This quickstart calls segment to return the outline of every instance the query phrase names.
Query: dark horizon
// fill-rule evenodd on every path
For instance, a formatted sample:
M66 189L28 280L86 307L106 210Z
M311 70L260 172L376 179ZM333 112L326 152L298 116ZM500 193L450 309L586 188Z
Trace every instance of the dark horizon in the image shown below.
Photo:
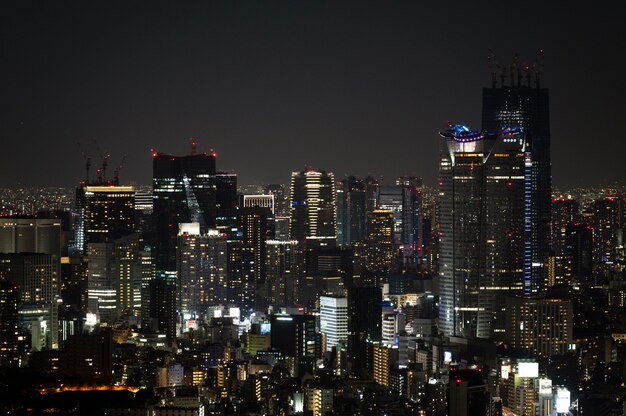
M626 83L621 71L625 63L626 30L622 23L624 5L602 10L573 5L563 8L534 0L510 14L510 5L499 2L481 6L457 1L425 5L403 2L381 5L368 2L265 3L193 2L177 7L167 3L50 3L28 2L4 3L0 31L3 62L1 73L0 135L5 146L0 171L0 186L73 186L84 177L84 164L77 142L92 156L92 178L99 160L92 138L97 138L104 152L112 154L108 170L111 174L125 154L126 163L120 174L121 182L151 183L152 171L150 149L180 155L190 153L190 138L197 139L199 151L217 150L217 169L238 172L240 183L288 183L290 172L309 165L333 172L338 180L347 174L383 176L388 182L401 175L421 175L427 184L434 185L438 171L438 133L448 120L480 129L481 91L491 83L486 58L491 48L501 64L509 64L516 52L522 62L532 63L539 48L546 50L542 86L550 89L553 182L555 186L598 185L624 181L626 142L614 139L623 129L620 118L626 109L622 96ZM610 146L598 146L599 140L610 141Z

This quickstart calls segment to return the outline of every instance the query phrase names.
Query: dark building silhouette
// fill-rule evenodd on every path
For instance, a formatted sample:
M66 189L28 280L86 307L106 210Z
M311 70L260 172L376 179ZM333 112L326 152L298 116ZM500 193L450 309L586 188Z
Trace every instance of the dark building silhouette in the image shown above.
M337 237L338 243L344 245L351 244L356 241L363 241L366 235L366 188L364 182L352 176L348 178L340 181L337 191Z
M256 306L256 296L258 291L263 291L265 280L265 270L266 242L270 228L271 211L267 208L255 207L239 208L237 216L239 235L241 242L239 260L241 264L239 271L240 275L238 279L236 275L232 276L239 281L231 283L230 287L232 294L229 298L234 299L236 304L246 313L252 311ZM259 293L259 300L264 298L263 294ZM257 305L262 307L266 305Z
M176 286L164 279L158 278L151 280L145 290L145 295L142 300L142 327L166 335L168 341L171 342L175 340L176 336L177 310L176 312Z
M217 172L215 177L216 191L216 227L221 231L229 236L233 235L233 230L237 225L237 210L238 206L237 183L237 173Z
M271 315L271 348L280 350L284 355L297 358L311 356L315 355L315 341L316 337L315 330L315 317L311 315L280 315Z
M450 375L448 398L448 415L453 416L462 416L485 415L489 414L489 408L490 398L487 386L482 376L482 372L475 370L451 370Z
M0 280L0 367L15 367L19 366L19 356L18 352L19 348L18 335L18 307L20 299L17 285L14 282L6 280Z
M524 214L527 218L524 231L524 279L523 294L529 297L543 290L546 273L545 266L550 253L551 189L550 125L549 112L549 89L539 87L539 77L537 73L533 87L530 78L523 79L519 76L510 80L510 85L505 85L504 76L498 86L495 77L492 88L483 88L482 130L496 132L508 127L523 127L528 144L524 150L527 160L524 172L526 179L525 190L528 194Z
M348 359L352 366L352 373L359 375L366 374L373 366L373 356L368 353L368 344L371 342L378 342L382 339L382 291L380 287L350 287L348 293L348 315L349 319L348 324Z
M157 275L163 277L169 272L176 272L176 245L179 223L199 222L202 233L210 228L214 228L216 224L216 154L212 152L197 154L192 149L192 154L187 156L174 156L161 153L153 153L153 212L155 237L153 255Z

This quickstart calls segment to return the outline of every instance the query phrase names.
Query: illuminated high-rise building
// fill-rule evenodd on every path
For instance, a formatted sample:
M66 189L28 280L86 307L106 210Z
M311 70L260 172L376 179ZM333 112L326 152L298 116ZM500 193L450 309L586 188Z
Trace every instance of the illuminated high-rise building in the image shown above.
M37 350L44 347L54 349L58 348L59 321L58 320L60 268L59 260L56 255L25 253L15 253L13 254L0 254L0 280L7 280L16 284L19 296L19 316L20 326L31 332L31 346Z
M548 357L565 354L572 342L573 326L573 313L571 301L562 299L538 298L534 299L528 298L508 298L506 304L507 311L506 316L506 339L510 347L536 356Z
M236 305L246 312L251 312L256 306L262 309L266 306L257 302L264 299L263 289L265 285L265 267L266 241L270 236L270 224L271 212L269 208L253 207L239 209L237 216L238 222L239 237L241 241L240 252L240 277L238 285L231 285L231 289L234 294L232 298L236 299ZM256 298L257 291L260 296Z
M14 253L12 254L0 254L0 279L5 279L13 282L17 285L20 296L20 304L33 304L56 303L59 296L59 274L60 268L58 256L53 255L30 253Z
M232 172L217 172L215 177L216 185L216 228L229 236L233 235L237 226L237 210L238 206L237 183L237 174Z
M402 233L401 238L403 257L404 264L418 262L422 256L423 242L423 226L422 201L422 178L418 177L399 177L396 182L396 185L401 187L403 192L402 223Z
M346 297L332 296L320 296L319 300L320 308L320 331L324 336L324 347L325 351L330 351L341 342L347 343L348 331L348 301Z
M337 238L339 244L351 244L356 241L364 241L366 234L366 191L364 182L355 178L353 175L348 178L341 180L336 191L337 197Z
M321 170L308 169L302 172L293 172L291 176L291 209L290 238L311 246L332 246L336 244L336 208L334 182L334 175Z
M366 241L366 256L365 269L370 273L381 276L385 276L389 274L393 268L395 252L394 237L394 214L391 210L385 209L374 209L368 216L368 233Z
M119 281L117 279L115 267L115 244L112 242L103 242L99 243L89 243L87 246L88 269L87 276L88 298L88 311L97 315L100 321L111 323L115 321L118 317L118 300L117 293Z
M19 333L18 326L18 307L20 298L17 285L12 281L0 279L0 367L19 367L18 338Z
M593 244L594 266L594 273L597 279L601 279L607 276L609 270L617 261L623 258L624 250L624 224L626 205L626 199L622 197L612 197L612 196L593 201Z
M299 285L304 274L304 254L297 241L290 241L268 240L266 244L265 273L266 273L265 290L265 304L278 307L283 306L292 306L298 302Z
M86 253L88 243L101 243L127 235L135 232L135 188L130 186L86 185L77 189L76 198L76 204L79 216L76 229L76 246L79 253Z
M227 262L227 238L216 230L210 230L202 235L198 223L191 224L180 224L177 264L178 274L177 289L178 313L184 315L188 314L197 317L206 312L210 306L216 306L227 302L227 282L226 278Z
M190 155L178 157L156 152L153 153L153 210L155 234L154 247L152 252L157 275L163 277L176 272L176 247L179 224L195 222L200 223L201 232L216 226L216 170L215 166L216 156L215 152L195 154L195 145Z
M518 129L507 129L497 133L473 132L466 127L456 125L443 133L439 182L440 209L439 213L440 233L439 283L440 297L439 328L444 334L483 338L491 338L494 332L504 332L502 315L504 294L520 294L523 287L524 265L524 242L525 176L524 171L526 159L524 134Z
M540 73L527 71L524 77L521 73L521 67L516 59L511 67L509 85L505 85L507 80L503 69L499 84L497 74L492 71L492 87L483 89L482 130L496 132L509 127L522 127L526 136L526 144L524 151L526 159L524 173L526 180L524 191L527 195L524 208L525 221L524 228L524 271L523 296L533 296L544 290L546 273L545 268L550 252L551 190L550 122L549 115L549 91L545 88L540 88ZM543 51L538 54L538 68L543 60Z
M114 258L114 271L115 275L114 280L117 290L116 296L118 314L134 314L136 310L135 306L136 296L140 293L143 267L141 250L143 247L138 234L132 234L115 240L113 256Z
M571 259L567 257L566 253L567 249L568 231L573 226L579 222L579 204L575 199L557 198L552 201L552 221L551 225L552 249L552 253L553 279L546 282L546 286L558 285L560 284L569 283L572 277L572 266L570 263Z

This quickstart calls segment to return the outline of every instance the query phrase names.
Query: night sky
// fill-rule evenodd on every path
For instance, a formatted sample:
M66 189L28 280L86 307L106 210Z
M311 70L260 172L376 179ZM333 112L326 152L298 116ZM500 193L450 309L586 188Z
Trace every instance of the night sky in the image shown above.
M121 182L151 183L151 149L180 155L189 153L190 137L199 140L199 150L216 149L219 170L236 170L240 183L288 183L290 171L302 169L305 164L335 172L337 179L346 174L382 176L389 183L398 175L418 175L434 185L437 174L439 132L448 120L480 128L481 92L490 82L486 57L492 48L501 63L509 63L516 51L523 61L532 62L539 47L545 49L545 67L542 84L551 90L553 183L560 185L623 183L626 175L626 15L624 2L609 2L479 1L402 2L398 1L287 1L157 2L149 1L73 2L8 0L0 5L0 186L74 186L84 175L84 164L77 141L97 160L93 137L112 158L110 171L127 155Z

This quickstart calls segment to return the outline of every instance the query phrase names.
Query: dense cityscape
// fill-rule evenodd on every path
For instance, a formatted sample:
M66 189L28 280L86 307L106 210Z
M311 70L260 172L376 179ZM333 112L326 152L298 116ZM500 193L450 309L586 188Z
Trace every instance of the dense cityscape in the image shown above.
M622 140L626 84L626 3L516 2L317 0L54 1L16 0L0 3L0 141L0 413L4 415L135 416L626 416L626 140Z
M491 85L483 89L481 128L452 123L432 135L440 144L438 183L428 186L411 173L387 182L373 176L340 178L319 166L292 172L289 183L240 186L237 174L220 166L216 152L193 140L180 156L152 151L152 185L124 185L122 166L107 174L108 155L82 153L84 178L75 188L3 188L0 211L0 354L3 409L9 414L198 415L624 415L626 389L626 291L624 232L626 225L626 192L622 186L557 189L551 181L549 90L540 85L540 70L519 68L515 63L492 70Z

